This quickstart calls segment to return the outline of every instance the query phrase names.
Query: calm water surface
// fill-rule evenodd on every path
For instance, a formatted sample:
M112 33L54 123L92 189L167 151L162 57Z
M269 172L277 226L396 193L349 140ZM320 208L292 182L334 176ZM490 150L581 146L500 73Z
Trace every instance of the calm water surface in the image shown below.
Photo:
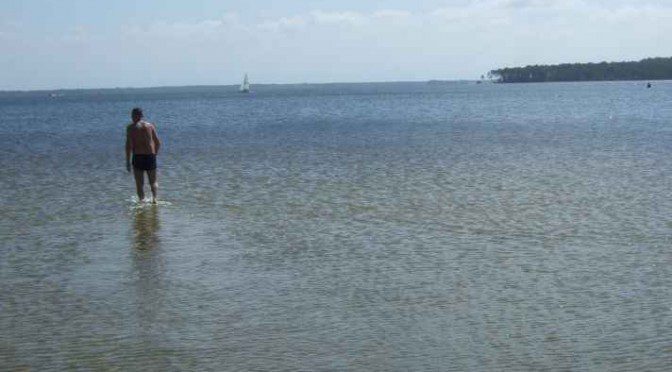
M225 370L629 370L670 371L672 362L672 82L659 82L647 90L642 82L500 85L399 83L393 84L258 86L252 95L238 95L232 87L70 93L51 99L40 93L0 96L0 369ZM131 107L142 106L164 141L159 167L162 206L141 208L133 202L133 180L124 170L124 128Z

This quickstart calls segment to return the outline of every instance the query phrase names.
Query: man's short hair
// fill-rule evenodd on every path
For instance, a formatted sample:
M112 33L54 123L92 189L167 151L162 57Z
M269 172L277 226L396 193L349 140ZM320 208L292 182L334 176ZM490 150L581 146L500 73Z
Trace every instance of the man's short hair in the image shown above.
M138 107L132 109L132 113L131 113L133 116L137 116L135 115L142 117L143 115L142 109Z

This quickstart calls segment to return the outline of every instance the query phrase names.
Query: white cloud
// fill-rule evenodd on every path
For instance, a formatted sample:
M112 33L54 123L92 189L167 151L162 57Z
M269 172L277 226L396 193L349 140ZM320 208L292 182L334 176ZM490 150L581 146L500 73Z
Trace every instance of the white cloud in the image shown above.
M292 17L282 17L276 20L263 21L256 26L263 31L278 32L293 31L303 29L308 23L305 16L294 16Z
M233 29L245 29L239 17L236 13L227 13L217 19L207 19L195 22L168 22L159 20L151 21L141 25L127 25L123 29L124 34L131 37L148 37L188 39L195 37L210 37L220 35Z
M19 31L22 26L20 22L5 20L0 20L0 39L9 39L17 37L19 35Z
M361 25L368 22L369 18L368 16L361 13L349 11L337 12L325 12L320 10L311 12L312 20L317 24L330 24L353 25Z
M414 15L410 12L402 10L384 9L386 10L379 10L372 13L371 16L374 19L382 19L399 20L408 19Z

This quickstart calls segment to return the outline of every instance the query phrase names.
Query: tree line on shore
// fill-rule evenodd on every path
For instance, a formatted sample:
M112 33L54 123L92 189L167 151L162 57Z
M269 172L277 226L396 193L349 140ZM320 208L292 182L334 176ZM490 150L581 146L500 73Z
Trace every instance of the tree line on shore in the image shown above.
M549 65L534 65L522 67L504 68L493 70L488 73L489 77L496 82L507 83L538 82L588 81L629 80L653 80L672 79L672 57L666 58L649 58L638 61L618 62L584 63Z

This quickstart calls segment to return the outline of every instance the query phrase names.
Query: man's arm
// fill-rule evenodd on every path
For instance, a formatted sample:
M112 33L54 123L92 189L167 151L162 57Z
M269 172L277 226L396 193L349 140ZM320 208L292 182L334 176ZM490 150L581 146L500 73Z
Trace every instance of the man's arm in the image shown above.
M156 126L154 125L153 124L152 131L152 136L155 143L155 150L156 154L158 154L161 147L161 141L160 141L156 130Z
M128 172L130 172L131 167L131 163L132 143L130 137L130 127L127 127L126 134L125 152L126 158L126 167Z

